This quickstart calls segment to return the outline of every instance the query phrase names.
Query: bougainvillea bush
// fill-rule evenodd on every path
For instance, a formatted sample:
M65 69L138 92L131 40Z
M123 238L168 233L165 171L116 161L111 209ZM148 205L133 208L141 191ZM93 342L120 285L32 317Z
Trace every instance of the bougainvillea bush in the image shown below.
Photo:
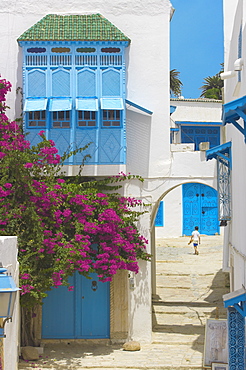
M151 257L146 252L145 246L147 242L139 233L135 225L139 215L134 207L140 204L139 200L123 197L115 192L121 181L131 177L124 174L101 181L82 181L80 176L74 179L63 177L61 173L62 163L66 155L60 157L53 141L45 139L44 131L40 131L40 143L36 146L31 146L19 125L8 120L6 113L5 96L12 86L6 81L0 78L0 235L17 235L19 252L20 272L21 305L28 309L41 302L49 288L67 284L67 278L76 271L86 276L93 272L97 273L101 282L110 281L115 273L121 268L138 273L138 258L147 260ZM68 287L69 291L73 289L72 285Z

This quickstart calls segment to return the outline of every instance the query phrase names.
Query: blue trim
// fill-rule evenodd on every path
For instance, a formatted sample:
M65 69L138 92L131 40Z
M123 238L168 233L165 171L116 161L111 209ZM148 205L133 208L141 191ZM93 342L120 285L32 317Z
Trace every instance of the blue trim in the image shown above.
M232 145L231 141L226 143L225 143L215 147L206 151L206 160L209 160L214 158L217 159L217 157L221 157L227 161L228 161L230 169L231 169L231 145ZM225 155L226 153L227 155L227 156Z
M150 115L154 114L153 113L152 111L148 110L137 104L132 102L133 101L129 101L128 99L125 99L126 104L127 104L133 107L138 109L139 110L144 112Z
M37 111L46 110L48 99L44 98L29 98L25 100L24 107L23 111L26 112Z
M237 113L240 111L237 110L243 111L246 109L246 96L244 96L240 98L232 101L223 105L223 111L222 116L223 124L230 123L231 123L231 119L238 120L240 117L241 116Z
M175 106L170 105L170 115L175 112L175 111L177 107Z
M235 309L244 317L246 317L246 290L243 288L240 289L235 291L231 293L229 293L223 296L224 306L226 308L228 308L230 306L234 306Z
M232 101L228 103L224 104L223 109L222 117L224 125L228 123L231 123L244 135L245 139L245 143L246 141L246 116L245 112L246 106L246 96L244 96L240 98ZM241 117L243 120L243 126L237 122Z
M221 121L217 122L209 122L209 121L207 122L203 121L205 122L197 121L175 121L175 124L180 125L193 125L195 126L200 125L211 126L209 125L214 126L214 125L217 126L221 126L222 124L222 122Z
M101 105L101 109L104 110L122 110L124 109L124 105L123 100L122 98L102 98L100 99Z
M98 111L98 99L93 99L87 98L89 99L83 98L76 98L76 110L87 111Z
M52 111L64 111L71 110L72 108L72 99L68 98L52 98L50 99L49 110Z
M170 131L173 132L179 132L180 130L180 128L170 128Z

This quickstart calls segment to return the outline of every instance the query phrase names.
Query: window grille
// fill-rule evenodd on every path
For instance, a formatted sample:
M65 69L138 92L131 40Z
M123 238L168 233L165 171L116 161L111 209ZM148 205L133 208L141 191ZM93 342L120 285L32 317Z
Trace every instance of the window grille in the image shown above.
M103 110L103 115L102 126L105 127L120 127L121 125L121 112L118 110Z
M209 160L215 158L217 161L217 184L219 208L219 221L227 221L231 219L231 165L232 161L231 160L231 142L227 142L219 146L210 149L206 151L206 159Z
M96 125L96 112L94 111L78 111L78 127L95 127Z
M78 65L88 65L93 66L97 65L97 56L95 55L76 55L75 58L75 64Z
M55 65L71 65L72 63L72 56L70 55L51 55L50 58L50 65L54 66Z
M46 111L42 110L44 111L38 111L28 112L28 126L31 127L45 127L46 125Z
M230 220L231 218L231 177L230 173L231 171L229 162L229 158L228 157L228 161L225 159L218 156L217 157L217 181L219 200L219 219L220 221L225 220Z
M25 64L28 66L46 66L47 64L47 55L27 55L25 58Z
M100 65L112 65L117 66L122 65L122 55L101 55L100 58Z
M52 113L53 118L52 120L52 124L53 128L70 128L70 111L56 111Z

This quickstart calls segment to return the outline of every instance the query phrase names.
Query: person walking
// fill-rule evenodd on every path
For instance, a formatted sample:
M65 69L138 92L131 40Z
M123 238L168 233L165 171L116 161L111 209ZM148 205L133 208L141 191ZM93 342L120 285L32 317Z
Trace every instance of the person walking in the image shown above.
M198 230L199 229L198 226L195 226L194 232L193 230L189 243L188 244L188 245L192 243L193 241L194 251L195 251L194 254L197 255L199 254L198 248L198 244L202 243L201 242L200 234Z

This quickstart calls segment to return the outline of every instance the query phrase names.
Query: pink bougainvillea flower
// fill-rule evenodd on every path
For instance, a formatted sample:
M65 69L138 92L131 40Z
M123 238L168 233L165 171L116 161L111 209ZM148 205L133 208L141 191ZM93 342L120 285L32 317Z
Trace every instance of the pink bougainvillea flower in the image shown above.
M23 167L28 168L32 168L34 164L32 163L27 163L23 165L25 166Z

